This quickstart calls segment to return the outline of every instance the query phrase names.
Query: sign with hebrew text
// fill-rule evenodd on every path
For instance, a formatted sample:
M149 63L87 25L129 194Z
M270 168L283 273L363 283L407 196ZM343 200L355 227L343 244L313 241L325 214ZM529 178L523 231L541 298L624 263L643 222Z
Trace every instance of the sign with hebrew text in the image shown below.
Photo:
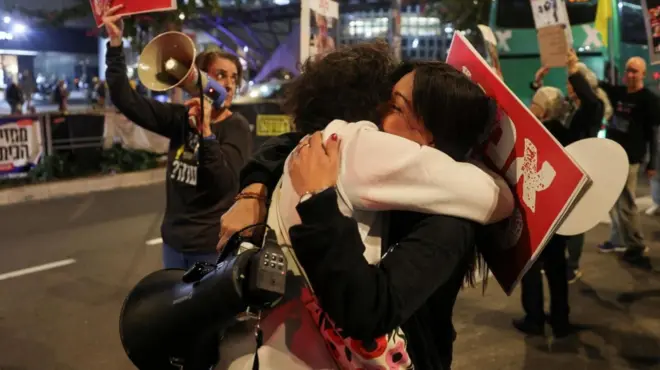
M0 118L0 178L17 178L26 177L31 169L40 161L43 154L43 150L41 130L41 124L37 117L22 116L24 117L10 117Z
M455 33L447 59L448 63L468 76L499 104L499 113L497 121L482 148L483 162L506 179L516 196L516 208L499 240L505 240L498 249L484 255L489 268L507 294L511 294L518 282L535 261L557 229L589 180L586 174L549 132L511 91L465 38L459 33Z

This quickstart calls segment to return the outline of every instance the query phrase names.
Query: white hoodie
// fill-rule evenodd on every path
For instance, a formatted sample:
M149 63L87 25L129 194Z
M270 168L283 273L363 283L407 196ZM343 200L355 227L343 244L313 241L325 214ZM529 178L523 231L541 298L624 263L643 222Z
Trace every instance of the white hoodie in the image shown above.
M483 224L500 221L512 213L514 204L513 195L504 179L480 165L458 162L436 149L379 131L375 124L364 121L353 123L335 120L323 132L324 142L335 132L340 138L340 170L337 186L339 207L343 214L356 220L365 246L364 258L371 264L377 263L381 258L380 211L393 210L404 210L461 217ZM259 350L260 370L336 369L336 365L326 349L326 345L310 315L298 297L300 286L287 279L287 297L263 319L264 344ZM252 368L254 343L252 331L228 335L222 342L219 369L248 370ZM278 202L279 214L284 231L301 222L295 208L300 198L293 188L288 172L289 157L286 162L279 195L273 202ZM290 245L289 235L278 235L282 244Z

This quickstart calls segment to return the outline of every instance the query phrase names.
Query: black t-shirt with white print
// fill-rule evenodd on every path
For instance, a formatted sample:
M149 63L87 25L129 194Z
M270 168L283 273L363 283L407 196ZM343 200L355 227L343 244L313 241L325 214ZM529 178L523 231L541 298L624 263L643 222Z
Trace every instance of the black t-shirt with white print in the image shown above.
M630 94L624 86L601 85L609 97L614 113L608 125L606 137L618 143L625 149L631 164L638 164L644 161L647 150L651 151L649 167L653 168L655 157L655 144L654 129L660 122L660 109L657 96L646 88Z
M170 139L166 177L166 209L161 229L164 243L179 251L191 253L209 253L214 251L218 240L220 217L233 204L233 200L239 189L239 172L246 162L252 150L252 137L247 120L241 114L235 113L225 120L210 125L215 138L202 138L188 125L187 108L182 105L163 103L144 97L131 88L126 72L125 58L121 47L112 47L108 46L106 58L107 66L106 77L112 101L119 110L129 119L140 126Z

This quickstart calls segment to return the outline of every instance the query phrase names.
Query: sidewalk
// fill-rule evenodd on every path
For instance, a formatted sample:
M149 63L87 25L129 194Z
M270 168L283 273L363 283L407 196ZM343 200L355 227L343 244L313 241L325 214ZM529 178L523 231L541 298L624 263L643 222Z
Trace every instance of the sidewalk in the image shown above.
M570 286L571 319L574 323L584 325L589 328L574 338L567 338L553 342L543 338L527 338L511 327L511 320L522 316L519 288L511 297L506 297L494 279L488 282L486 293L483 297L481 286L461 293L454 311L454 322L458 335L455 344L453 370L496 369L528 370L619 369L660 369L660 216L652 217L642 215L642 223L655 272L638 270L619 262L614 256L599 253L594 247L609 237L609 225L601 224L588 233L581 262L584 278Z
M57 198L89 193L142 186L164 182L165 176L165 168L157 168L155 169L142 171L92 177L87 177L78 179L50 182L41 184L20 186L0 190L0 206L19 203Z

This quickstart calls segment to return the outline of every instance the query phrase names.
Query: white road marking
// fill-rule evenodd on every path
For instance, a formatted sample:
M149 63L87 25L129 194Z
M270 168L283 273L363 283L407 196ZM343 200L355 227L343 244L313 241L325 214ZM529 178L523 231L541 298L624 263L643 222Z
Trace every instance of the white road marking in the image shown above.
M637 206L640 213L644 212L647 208L651 206L653 203L651 196L646 196L642 197L638 197L635 201ZM600 222L600 223L607 224L611 224L611 220L609 216L610 215L604 215Z
M161 238L157 238L153 239L146 241L146 245L152 246L153 245L159 245L163 243L163 239Z
M61 267L69 265L76 263L76 259L67 259L60 261L54 262L32 267L14 271L8 273L0 274L0 281L6 280L31 274Z

